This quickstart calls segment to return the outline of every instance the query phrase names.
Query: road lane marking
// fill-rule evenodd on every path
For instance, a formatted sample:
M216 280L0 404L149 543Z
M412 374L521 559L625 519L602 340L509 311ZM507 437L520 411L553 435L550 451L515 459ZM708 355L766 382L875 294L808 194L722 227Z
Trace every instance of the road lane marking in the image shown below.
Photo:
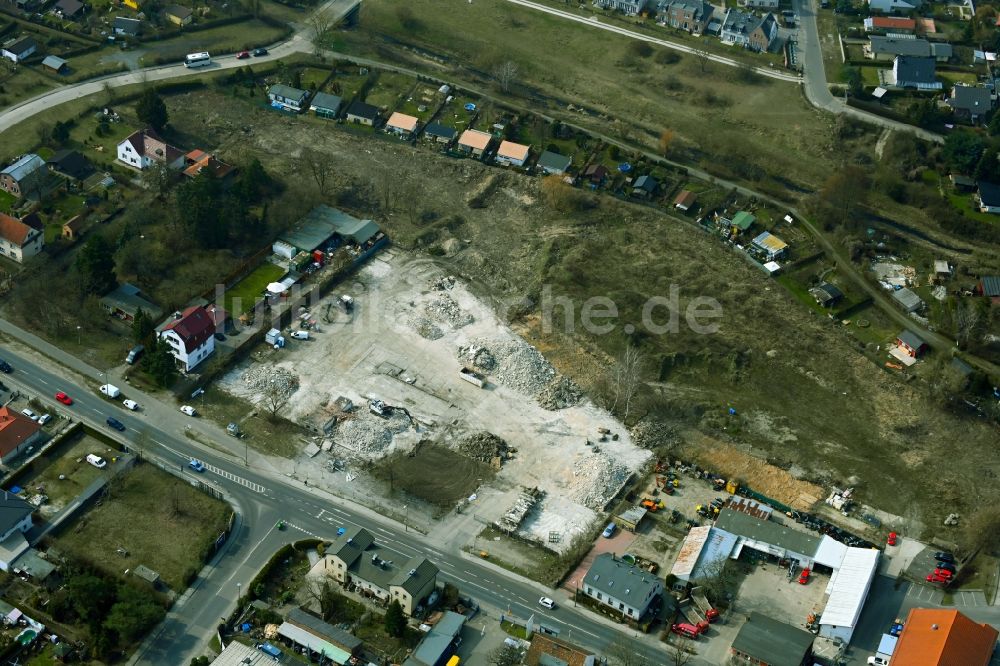
M206 470L245 487L255 492L262 494L268 489L264 486L253 482L227 471L209 464L203 463Z

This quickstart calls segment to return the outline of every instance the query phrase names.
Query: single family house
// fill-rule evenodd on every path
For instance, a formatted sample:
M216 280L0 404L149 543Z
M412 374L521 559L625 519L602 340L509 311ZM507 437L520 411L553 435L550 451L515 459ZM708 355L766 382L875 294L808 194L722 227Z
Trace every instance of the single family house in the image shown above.
M36 154L28 154L23 156L10 165L0 171L0 188L18 198L34 195L40 199L47 180L47 171L44 160Z
M555 152L546 150L541 154L536 163L539 170L548 175L564 175L569 168L571 163L571 157L562 155Z
M192 178L206 171L216 178L223 179L234 173L235 168L214 156L199 149L196 149L185 155L185 167L182 172L184 176Z
M0 56L8 59L15 63L21 62L35 53L37 49L37 44L33 37L27 36L12 39L5 43L0 50Z
M493 140L493 135L478 130L468 129L463 132L458 141L457 147L460 151L476 157L481 157L491 144Z
M189 25L193 19L193 11L189 8L177 5L169 5L164 10L164 14L168 21L179 26Z
M603 553L598 555L584 577L581 587L583 593L627 618L637 621L644 617L651 608L655 608L654 602L661 597L664 589L663 580L657 576L619 560L614 553Z
M913 18L876 16L864 19L864 32L875 33L912 34L916 31L916 22Z
M112 29L115 35L133 37L141 35L142 25L141 20L124 17L115 17L112 25Z
M503 165L509 165L519 167L524 166L529 154L529 146L505 140L501 142L496 155L496 161Z
M13 409L3 405L0 409L0 463L10 466L10 461L31 445L39 440L41 435L41 426L35 421ZM6 511L7 507L6 503L16 496L6 491L0 491L0 506ZM10 525L0 525L0 541L5 540L10 533ZM20 515L19 520L24 518Z
M936 65L934 57L902 56L895 57L893 68L887 77L887 82L900 88L913 88L926 91L941 90L944 86L936 79Z
M771 666L799 666L811 662L814 635L802 629L776 620L756 611L752 611L734 639L730 651L734 663L757 664Z
M977 196L979 204L978 208L980 212L996 214L1000 214L1000 185L984 181L978 181L977 186ZM2 180L0 180L0 185L2 185Z
M78 0L59 0L53 7L53 12L65 20L74 20L82 16L85 10L85 5Z
M335 119L339 112L343 100L338 96L323 92L318 92L313 95L310 105L310 109L316 116L331 119Z
M993 96L991 91L986 87L974 85L956 84L952 89L951 94L947 101L948 105L953 109L954 116L975 125L985 121L993 109Z
M159 333L159 337L168 343L179 367L186 372L191 371L213 353L216 333L214 319L203 306L192 306L179 313L175 313L171 320L164 325Z
M393 112L387 122L384 129L388 133L395 134L401 138L408 139L412 137L417 130L418 120L417 118L403 113Z
M70 179L80 181L84 180L95 172L94 168L87 158L83 156L80 152L73 150L60 150L51 157L47 163L48 169L53 172Z
M354 101L347 107L345 115L348 122L372 126L376 123L380 115L380 111L377 107L358 101Z
M25 221L0 212L0 255L19 263L23 262L40 253L44 246L44 235L42 231L31 226Z
M996 646L998 635L997 629L986 623L977 623L958 610L942 608L912 608L904 624L891 657L891 666L986 666L991 663Z
M308 91L281 84L274 84L268 90L268 96L272 107L287 110L298 112L302 111L305 103L309 96Z
M171 169L182 169L185 164L185 154L179 149L164 142L153 129L146 129L136 131L124 139L117 147L117 160L127 166L140 170L144 170L155 164L161 164Z
M922 4L921 0L868 0L869 10L874 13L891 14L909 14L919 8Z
M453 128L436 123L429 123L424 129L423 135L429 140L439 143L448 144L455 140L458 132Z

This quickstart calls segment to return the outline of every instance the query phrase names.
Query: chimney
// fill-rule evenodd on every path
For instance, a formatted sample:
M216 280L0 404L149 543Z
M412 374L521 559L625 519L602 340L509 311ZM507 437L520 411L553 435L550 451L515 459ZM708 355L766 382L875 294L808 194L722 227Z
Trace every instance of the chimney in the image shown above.
M937 624L932 624L931 627L932 630L935 631L939 628Z

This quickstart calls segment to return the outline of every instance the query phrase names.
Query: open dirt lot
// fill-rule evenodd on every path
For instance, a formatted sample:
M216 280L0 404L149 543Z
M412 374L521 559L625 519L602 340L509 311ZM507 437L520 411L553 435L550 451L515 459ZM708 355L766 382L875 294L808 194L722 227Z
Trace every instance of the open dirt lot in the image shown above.
M21 484L26 490L29 499L34 495L44 495L49 499L39 507L39 513L46 518L53 515L63 508L105 472L86 462L85 457L91 453L111 458L115 453L102 442L84 433L80 433L63 442L54 450L50 450L46 456L35 461L33 472L22 480Z

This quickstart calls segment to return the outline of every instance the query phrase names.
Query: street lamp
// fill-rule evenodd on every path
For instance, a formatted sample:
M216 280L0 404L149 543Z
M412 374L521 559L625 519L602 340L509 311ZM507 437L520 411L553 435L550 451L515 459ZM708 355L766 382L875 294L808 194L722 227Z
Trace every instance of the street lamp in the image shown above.
M403 505L404 511L404 532L408 532L408 505Z
M241 583L237 581L238 597L237 603L238 607L241 605L241 600L242 596L241 593Z
M77 324L76 328L78 335L78 346L82 345L81 338L81 326Z

